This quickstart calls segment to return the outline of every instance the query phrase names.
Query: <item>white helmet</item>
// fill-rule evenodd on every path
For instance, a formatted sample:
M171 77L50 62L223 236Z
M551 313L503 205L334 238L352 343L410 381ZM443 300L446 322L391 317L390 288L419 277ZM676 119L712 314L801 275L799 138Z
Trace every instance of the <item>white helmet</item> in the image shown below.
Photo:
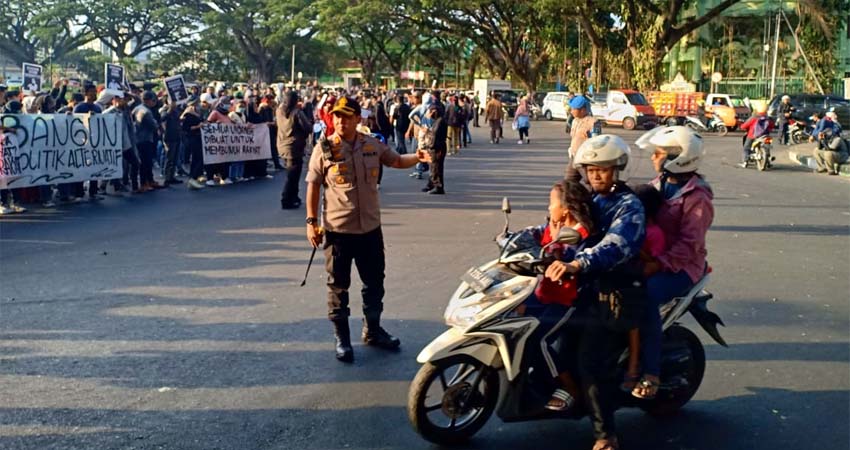
M786 101L790 100L790 96L787 95L783 95L781 98L782 101Z
M602 167L615 167L620 170L624 169L629 161L630 149L623 139L615 135L603 134L591 138L585 141L578 149L573 159L573 164L576 169L586 165L590 165Z
M664 148L668 154L668 161L663 165L666 171L672 173L684 173L693 172L697 170L705 154L702 137L688 127L679 126L663 127L654 129L645 134L638 139L637 144L644 149L651 146Z

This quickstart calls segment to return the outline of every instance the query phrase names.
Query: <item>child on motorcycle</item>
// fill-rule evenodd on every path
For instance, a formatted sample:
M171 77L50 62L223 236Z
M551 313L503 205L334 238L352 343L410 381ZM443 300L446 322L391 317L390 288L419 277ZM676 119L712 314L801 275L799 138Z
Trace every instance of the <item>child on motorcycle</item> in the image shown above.
M591 212L592 198L588 190L578 182L565 179L555 184L550 192L548 223L525 230L532 233L541 246L545 246L554 240L563 226L575 229L584 239L595 229ZM563 325L561 321L577 296L577 279L562 280L544 276L537 286L535 291L517 311L518 314L537 317L540 323L535 333L544 337L552 333L555 327ZM555 390L546 406L548 410L561 411L569 409L574 403L580 392L578 386L568 371L560 370L556 381L559 387ZM556 261L568 262L572 261L579 246L578 242L572 245L554 244L547 249L547 254ZM536 359L543 357L537 346L529 346L528 351L535 352ZM530 342L539 342L530 338Z
M656 221L656 216L664 200L663 195L650 184L642 184L633 189L634 193L640 200L644 208L646 236L639 255L640 260L645 265L664 252L666 245L664 233ZM641 374L639 364L640 335L639 328L629 329L629 359L626 374L620 388L626 392L632 392L641 380Z

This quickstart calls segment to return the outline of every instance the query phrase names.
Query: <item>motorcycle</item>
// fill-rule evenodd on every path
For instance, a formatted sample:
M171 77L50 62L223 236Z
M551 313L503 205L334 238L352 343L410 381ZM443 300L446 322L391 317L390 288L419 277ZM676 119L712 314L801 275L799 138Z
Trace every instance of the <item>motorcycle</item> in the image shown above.
M775 159L775 157L771 155L772 145L773 139L769 136L763 136L753 141L747 162L753 162L759 171L764 171L767 169L772 167L772 163Z
M541 247L529 232L509 232L510 203L505 197L502 208L506 216L505 230L496 239L500 253L498 258L466 272L445 311L444 317L449 329L426 346L416 358L422 365L411 384L408 396L407 413L413 428L426 440L443 445L464 443L483 427L494 411L505 422L527 421L560 418L578 420L588 413L579 406L557 412L546 409L545 405L556 387L553 380L557 374L553 359L569 356L570 352L560 338L554 341L555 356L549 350L549 337L556 336L576 311L574 307L569 308L557 326L540 339L530 339L539 323L536 318L518 314L517 309L534 291L549 262L545 247ZM638 407L653 415L673 414L689 401L700 386L705 371L705 352L699 337L676 321L689 312L717 343L727 346L717 329L722 320L706 306L713 295L703 289L709 281L709 271L685 296L675 298L660 307L664 330L662 350L661 385L654 400L642 400L621 391L619 395L619 406ZM563 227L554 242L568 244L579 242L576 231ZM620 380L625 373L629 351L614 355ZM545 363L534 363L525 357L532 346L540 347Z
M715 115L708 119L708 125L706 126L698 117L692 116L685 116L685 125L695 131L700 132L706 132L715 133L721 136L727 135L728 129L722 120Z
M788 123L788 134L791 141L795 144L800 144L808 141L812 134L814 127L805 121L790 119Z
M531 103L530 111L530 115L533 120L537 121L542 115L543 117L541 106L535 103Z

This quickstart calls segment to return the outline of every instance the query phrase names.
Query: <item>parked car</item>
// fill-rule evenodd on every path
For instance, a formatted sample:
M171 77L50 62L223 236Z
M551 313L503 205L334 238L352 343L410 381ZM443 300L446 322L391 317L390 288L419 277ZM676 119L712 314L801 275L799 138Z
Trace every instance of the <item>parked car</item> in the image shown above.
M850 100L834 95L806 94L780 94L773 97L768 104L768 115L776 119L778 115L778 106L783 95L788 95L791 99L791 104L797 109L792 115L792 119L805 121L815 113L823 113L833 108L838 117L838 120L844 129L850 129Z
M548 120L558 119L565 120L568 118L568 114L566 106L567 100L569 93L565 92L551 92L546 94L542 101L542 115Z
M513 117L516 110L518 106L518 92L511 90L494 90L493 92L500 95L500 100L503 106L507 111L509 117Z

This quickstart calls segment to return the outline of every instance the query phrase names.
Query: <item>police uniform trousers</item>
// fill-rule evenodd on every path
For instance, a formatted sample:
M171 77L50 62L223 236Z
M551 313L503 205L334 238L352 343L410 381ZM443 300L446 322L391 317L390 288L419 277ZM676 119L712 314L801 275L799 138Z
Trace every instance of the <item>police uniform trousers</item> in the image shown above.
M365 317L379 317L383 309L385 266L385 255L382 231L380 227L363 234L352 234L326 231L324 250L326 262L328 293L328 316L330 320L344 319L350 316L348 289L351 283L352 261L356 265L362 284L363 312Z

